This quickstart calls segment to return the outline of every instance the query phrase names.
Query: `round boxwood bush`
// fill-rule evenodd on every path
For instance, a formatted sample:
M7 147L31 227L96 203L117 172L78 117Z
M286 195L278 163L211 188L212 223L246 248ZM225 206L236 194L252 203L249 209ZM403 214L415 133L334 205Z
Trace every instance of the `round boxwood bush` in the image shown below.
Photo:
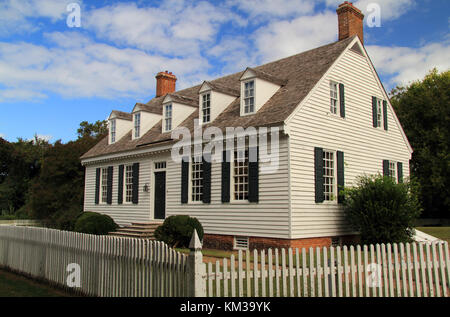
M190 217L186 215L177 215L175 216L171 216L165 219L164 223L155 230L155 238L160 241L162 241L172 247L177 247L184 248L188 247L194 230L195 228L201 241L203 238L203 228L201 224L196 218Z
M420 214L421 210L414 187L409 183L396 183L389 177L379 176L365 176L358 179L356 187L344 189L344 213L347 220L353 229L361 234L361 241L365 244L410 242L414 234L414 227L415 221Z
M118 226L110 216L93 212L85 212L79 216L75 223L74 231L84 233L100 235L105 235L111 232L117 230Z

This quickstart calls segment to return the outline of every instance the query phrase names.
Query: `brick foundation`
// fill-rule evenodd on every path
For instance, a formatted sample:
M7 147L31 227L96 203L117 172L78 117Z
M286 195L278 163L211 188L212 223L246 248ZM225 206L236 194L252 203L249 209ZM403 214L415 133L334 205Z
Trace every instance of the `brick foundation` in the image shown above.
M330 247L332 243L332 238L330 237L307 238L299 239L284 239L276 238L254 237L249 237L249 250L257 249L280 248L300 248ZM203 240L203 248L208 249L233 250L234 244L234 236L226 235L205 234ZM358 236L353 235L351 236L340 236L342 244L353 244L359 242Z

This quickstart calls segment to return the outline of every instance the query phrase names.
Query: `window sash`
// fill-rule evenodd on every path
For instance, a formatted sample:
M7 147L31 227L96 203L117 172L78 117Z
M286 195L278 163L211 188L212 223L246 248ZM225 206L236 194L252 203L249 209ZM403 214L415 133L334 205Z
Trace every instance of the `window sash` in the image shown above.
M249 81L244 84L244 113L246 114L255 112L254 111L254 81Z
M111 120L111 143L114 143L116 138L116 122L115 120Z
M330 85L330 112L334 114L337 114L338 96L338 84L335 82L331 82Z
M135 138L141 137L140 136L140 113L136 114L135 115L135 120L134 124L135 132Z
M329 151L323 150L323 167L324 189L324 193L325 201L331 201L336 200L336 176L335 151Z
M165 106L165 131L170 131L172 128L172 105L170 104Z
M211 122L210 121L210 95L209 93L203 95L202 105L203 123Z
M108 185L107 180L108 172L108 168L102 168L101 173L101 202L103 203L107 203L107 199Z
M191 200L195 202L196 201L202 201L203 197L203 164L202 157L194 157L192 158L191 167Z
M125 194L125 202L130 203L132 202L133 190L133 170L132 165L127 165L125 168L125 188L124 186Z
M242 201L243 200L248 200L249 180L248 174L249 162L249 153L248 148L244 150L236 150L234 153L233 182L234 181L233 188L234 186L234 200Z
M397 182L397 176L396 171L397 173L396 164L397 166L396 162L389 161L389 177L391 177L394 182Z
M382 126L383 114L382 100L378 99L377 100L377 127L381 127Z

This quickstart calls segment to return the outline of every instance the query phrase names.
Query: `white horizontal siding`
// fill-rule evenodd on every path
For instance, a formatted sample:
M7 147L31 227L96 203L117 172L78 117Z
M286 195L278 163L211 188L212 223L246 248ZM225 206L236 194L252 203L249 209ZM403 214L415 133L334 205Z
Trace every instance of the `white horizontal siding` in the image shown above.
M211 204L196 203L181 204L181 164L172 160L169 152L137 160L119 161L108 164L86 166L85 206L83 210L98 212L110 215L117 223L123 225L133 222L148 221L153 219L154 189L153 162L167 161L166 178L166 217L173 215L188 215L198 218L207 234L221 234L288 238L289 232L289 208L288 197L289 193L288 174L288 161L287 142L286 138L280 138L280 168L275 174L259 174L259 203L232 202L225 204L221 202L221 163L213 163L211 171ZM131 164L136 162L140 163L139 205L129 204L117 205L118 165L123 164ZM114 166L113 189L113 205L100 204L95 206L95 171L97 167ZM150 184L150 193L144 193L142 189L145 183ZM266 164L270 163L260 163L260 168Z
M150 170L151 162L149 158L118 161L114 161L110 163L106 163L99 165L92 165L86 166L85 190L84 211L91 211L109 215L120 225L126 225L132 222L146 222L150 220L150 193L143 192L143 185L146 183L150 183ZM140 163L139 188L139 203L137 204L125 203L125 194L123 199L124 203L120 205L117 203L118 191L118 175L119 165L124 164L132 164L134 163ZM112 204L110 205L102 203L95 205L95 192L96 168L108 167L109 166L113 166L113 189Z
M368 61L360 55L352 51L347 51L343 57L328 74L315 91L289 123L290 143L292 238L301 238L327 236L334 236L349 233L349 229L344 220L342 211L337 204L331 203L315 204L314 168L314 147L321 147L326 149L343 151L345 164L345 185L354 184L355 178L360 175L382 173L382 159L403 162L404 178L409 177L409 163L410 155L407 145L395 120L392 111L388 106L388 130L372 128L372 95L383 99L383 94L370 68ZM329 113L330 93L329 80L345 84L346 115L345 119Z
M198 218L207 234L217 234L289 238L289 194L288 173L288 161L287 138L280 138L280 167L276 174L259 174L259 203L230 202L225 204L221 202L221 164L212 163L211 176L211 204L195 203L181 204L181 164L170 161L168 165L167 182L168 187L167 200L167 216L174 215L189 215ZM265 163L259 163L261 168Z

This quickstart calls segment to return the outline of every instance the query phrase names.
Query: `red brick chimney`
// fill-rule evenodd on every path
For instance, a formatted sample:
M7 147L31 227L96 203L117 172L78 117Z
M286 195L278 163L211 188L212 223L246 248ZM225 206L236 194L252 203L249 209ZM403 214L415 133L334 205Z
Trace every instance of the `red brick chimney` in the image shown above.
M163 96L172 93L176 91L176 84L177 78L176 76L171 73L173 72L164 71L166 72L159 72L156 76L157 83L156 90L156 97Z
M339 41L353 36L358 35L362 43L364 43L363 32L363 24L364 14L350 2L346 1L340 5L336 11L338 16L339 32Z

